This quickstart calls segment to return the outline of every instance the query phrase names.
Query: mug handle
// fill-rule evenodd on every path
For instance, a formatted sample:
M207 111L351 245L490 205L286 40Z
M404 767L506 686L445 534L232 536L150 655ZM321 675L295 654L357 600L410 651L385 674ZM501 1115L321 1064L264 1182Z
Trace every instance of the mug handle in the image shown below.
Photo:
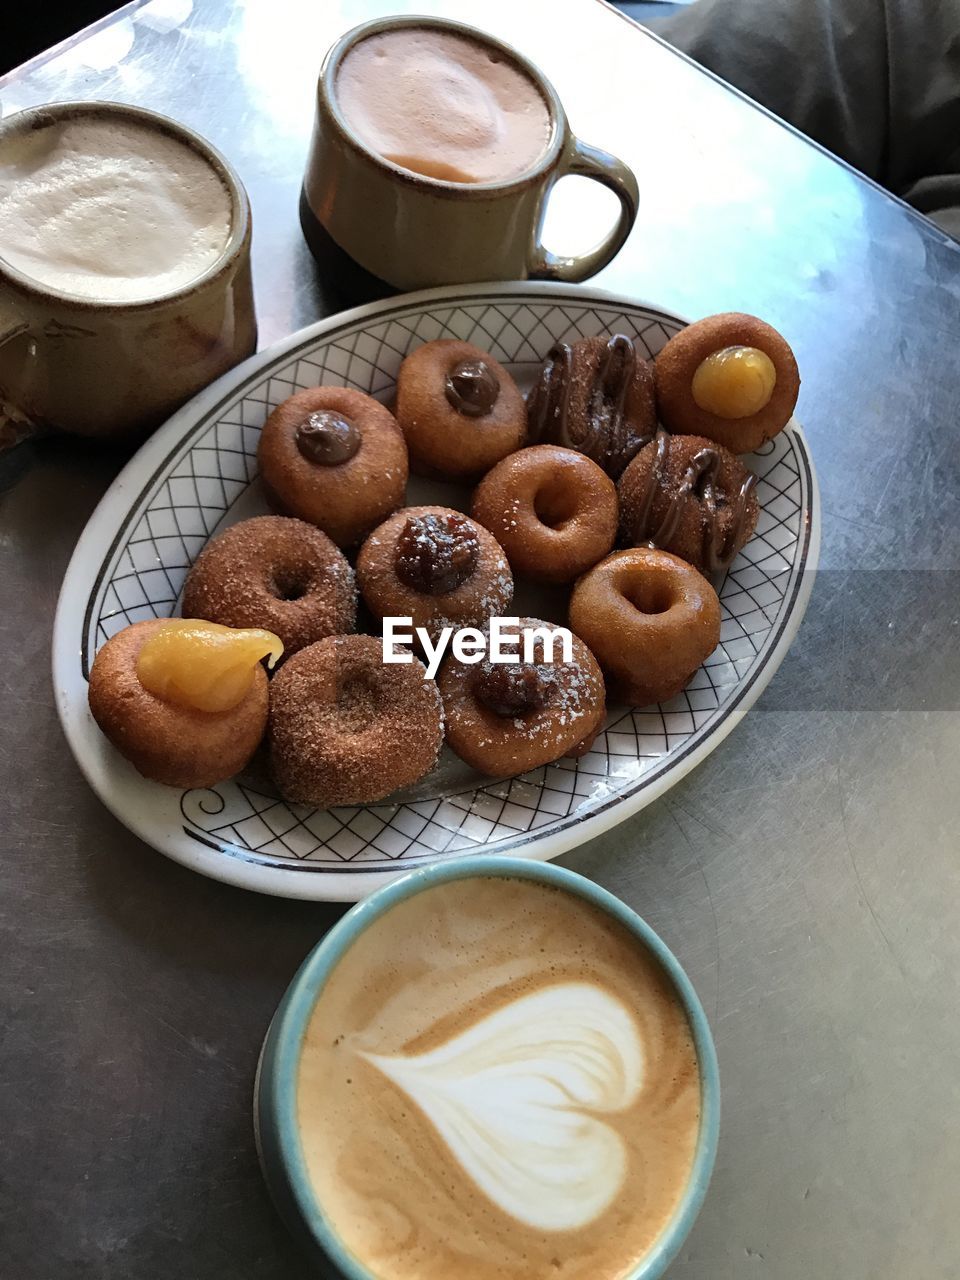
M637 179L628 165L610 153L586 143L572 134L557 171L556 179L569 175L585 176L599 182L619 198L620 211L617 223L603 240L592 249L583 254L567 257L552 254L537 237L530 263L530 277L569 282L580 282L598 272L610 262L623 246L633 226L638 211L639 193Z

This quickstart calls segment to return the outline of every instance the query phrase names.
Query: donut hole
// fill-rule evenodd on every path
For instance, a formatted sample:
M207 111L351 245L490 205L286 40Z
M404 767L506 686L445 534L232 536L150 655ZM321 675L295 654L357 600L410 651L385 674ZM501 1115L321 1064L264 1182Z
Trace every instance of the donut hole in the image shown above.
M336 697L338 731L349 734L358 734L366 732L376 720L382 709L378 707L378 690L372 673L366 670L338 676Z
M667 585L659 580L643 577L638 580L631 582L623 592L625 598L640 612L647 615L665 614L672 608L674 601L672 593Z
M294 602L300 600L308 593L310 585L308 574L301 568L285 566L275 570L270 584L270 592L279 600L285 602Z
M549 485L539 489L534 498L534 514L542 524L555 530L559 530L576 516L578 507L576 494L565 488L555 485Z

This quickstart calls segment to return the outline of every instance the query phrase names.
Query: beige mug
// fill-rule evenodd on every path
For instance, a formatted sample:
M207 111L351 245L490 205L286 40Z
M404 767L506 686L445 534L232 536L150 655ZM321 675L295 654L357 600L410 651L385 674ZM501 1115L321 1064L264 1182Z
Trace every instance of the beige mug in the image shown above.
M68 102L28 109L0 122L0 163L8 138L79 118L104 115L120 124L129 119L187 145L214 169L226 188L232 221L222 253L203 273L169 293L136 301L74 296L28 276L4 258L0 241L0 449L38 428L51 427L90 437L139 436L156 427L195 393L255 350L257 335L250 266L251 223L248 199L240 180L222 156L195 132L157 113L125 104Z
M557 93L542 73L525 57L480 30L444 19L413 16L374 20L349 31L328 51L319 76L316 117L301 199L301 218L308 243L314 251L323 234L368 272L394 286L407 289L467 281L534 278L580 282L600 270L618 253L634 224L638 202L637 180L627 165L609 153L580 141L572 132ZM539 88L551 119L548 145L532 167L517 178L480 184L444 181L403 168L366 147L350 127L337 103L336 74L346 54L359 42L372 35L403 27L428 28L453 33L490 48L500 58L508 59ZM570 173L594 179L613 191L621 205L616 225L593 250L570 258L554 255L542 244L541 233L548 196L555 182Z

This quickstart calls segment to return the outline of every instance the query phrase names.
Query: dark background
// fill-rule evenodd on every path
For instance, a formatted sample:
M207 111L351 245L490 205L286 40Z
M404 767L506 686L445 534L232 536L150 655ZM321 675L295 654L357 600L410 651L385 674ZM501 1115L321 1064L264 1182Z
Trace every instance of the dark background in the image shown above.
M61 4L43 0L30 6L20 5L16 14L11 0L9 11L0 21L0 75L73 35L87 26L100 20L122 6L102 0L70 0ZM645 22L665 15L678 6L658 0L643 0L632 3L617 3L616 7L639 21ZM478 18L482 18L482 7L478 2ZM305 0L312 4L318 0Z

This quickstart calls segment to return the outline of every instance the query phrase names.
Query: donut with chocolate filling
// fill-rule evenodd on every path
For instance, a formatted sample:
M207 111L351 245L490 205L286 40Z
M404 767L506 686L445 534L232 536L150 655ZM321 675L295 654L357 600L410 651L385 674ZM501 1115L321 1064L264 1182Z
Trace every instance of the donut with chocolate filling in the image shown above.
M569 603L569 627L591 648L607 678L610 696L636 707L667 701L680 692L719 643L721 614L718 596L708 581L688 563L663 551L647 548L634 548L613 553L578 580Z
M321 530L303 521L279 516L261 516L233 525L208 543L187 575L182 601L184 615L238 627L262 627L280 636L287 655L326 636L353 631L356 624L356 589L354 573L345 557Z
M705 437L736 453L752 452L779 433L788 423L798 399L800 380L796 360L790 346L777 330L755 316L739 313L722 313L694 322L670 339L655 358L656 401L663 426L671 432Z
M96 655L89 677L88 700L93 718L114 747L147 779L185 789L210 787L244 769L259 746L267 725L268 677L259 661L252 667L249 689L234 706L212 712L178 703L149 691L138 676L138 662L145 644L168 626L169 619L150 619L131 624L109 639Z
M476 478L523 444L526 431L526 412L522 395L508 372L493 357L470 343L451 339L437 339L418 348L401 363L397 381L396 418L405 437L413 469L423 475L463 480Z
M640 356L631 338L619 333L611 337L589 337L571 343L559 342L552 348L527 402L530 442L550 443L583 452L615 480L639 449L657 431L653 372L649 363Z
M332 636L297 652L271 682L268 738L271 770L280 792L290 802L324 807L375 803L400 788L412 784L434 767L443 739L442 706L435 681L426 679L423 664L415 659L407 664L384 664L381 641L368 635Z
M444 507L425 506L402 509L372 533L361 547L357 561L357 578L364 601L376 617L410 617L414 628L423 627L434 641L444 627L484 626L493 614L503 614L513 596L513 579L506 556L494 537L481 525L459 512Z
M744 467L740 460L726 448L702 437L672 435L662 431L634 459L618 481L621 541L627 545L646 545L669 551L709 574L727 569L755 529L759 513L755 475Z
M539 445L520 450L498 463L482 480L474 495L470 514L497 538L515 573L550 582L570 582L606 555L612 548L617 531L618 509L615 485L602 469L580 452L549 445Z
M405 441L391 412L371 397L351 388L324 386L297 392L275 408L263 427L258 449L260 473L269 500L278 511L318 526L340 547L353 546L403 502L409 472Z
M476 664L466 664L452 655L445 660L438 681L444 705L448 745L467 763L487 776L504 777L528 771L567 755L582 755L588 750L604 722L605 711L604 683L598 664L585 643L573 636L571 662L562 662L558 639L550 662L541 640L537 639L536 662L494 663L488 658ZM520 619L521 635L532 628L552 630L551 624L528 618Z

